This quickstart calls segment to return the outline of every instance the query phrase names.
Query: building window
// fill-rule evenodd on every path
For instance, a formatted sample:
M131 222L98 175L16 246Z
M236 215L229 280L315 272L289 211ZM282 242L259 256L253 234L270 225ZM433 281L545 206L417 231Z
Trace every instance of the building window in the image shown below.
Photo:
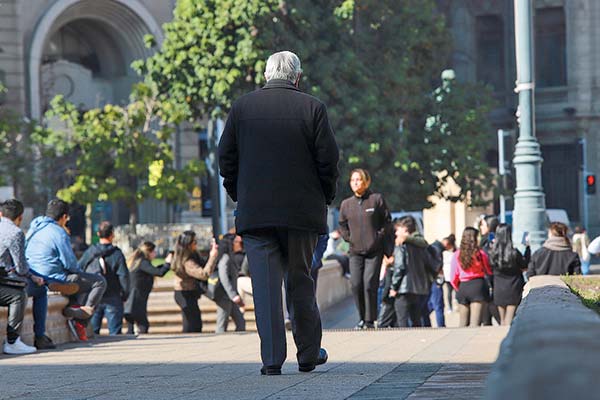
M477 71L477 80L486 84L491 85L496 92L505 90L505 73L504 50L504 30L503 21L500 16L491 15L477 17L476 22Z
M536 75L536 86L541 87L551 87L566 86L567 82L566 53L566 30L564 9L561 7L547 8L536 10L535 25Z

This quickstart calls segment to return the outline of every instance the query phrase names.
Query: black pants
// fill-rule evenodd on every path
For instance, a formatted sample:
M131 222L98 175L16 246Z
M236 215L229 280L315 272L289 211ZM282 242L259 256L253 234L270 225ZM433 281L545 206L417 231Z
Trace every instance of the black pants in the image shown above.
M13 287L11 286L0 285L0 306L8 306L7 336L6 336L8 343L13 344L19 336L26 308L27 296L24 288Z
M354 254L350 255L350 280L354 299L359 315L359 319L368 322L373 322L377 320L377 296L379 284L379 277L383 254L382 252L369 256L356 255Z
M410 293L397 295L395 299L394 306L396 313L396 320L397 318L396 327L409 327L409 318L413 327L418 327L422 326L422 313L423 303L427 296L425 295L418 295Z
M261 357L264 366L280 367L286 359L286 336L282 305L282 279L285 285L287 306L292 326L292 331L297 350L297 359L299 363L316 363L321 345L322 329L320 316L316 301L314 282L310 275L311 262L318 235L312 232L283 228L263 228L242 234L247 253L251 275L256 319L259 336L261 340Z
M202 325L201 312L198 305L198 302L200 295L198 291L193 290L191 291L175 291L174 297L176 302L182 310L183 330L184 333L197 332L202 332Z

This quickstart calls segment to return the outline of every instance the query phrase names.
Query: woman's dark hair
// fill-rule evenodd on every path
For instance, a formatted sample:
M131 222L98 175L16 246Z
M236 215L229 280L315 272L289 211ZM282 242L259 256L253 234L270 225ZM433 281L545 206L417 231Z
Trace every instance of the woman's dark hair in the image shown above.
M506 269L514 265L516 256L512 240L512 227L508 224L501 223L498 226L495 233L495 240L490 249L490 259L491 263L495 268L502 269Z
M479 246L477 240L479 232L476 228L468 227L463 231L460 247L460 252L459 259L460 265L463 270L468 270L472 263L473 259L479 250Z
M450 235L443 239L443 240L447 241L450 246L452 247L453 251L456 251L456 238L454 234L450 234Z
M221 239L218 244L218 254L217 263L222 257L222 256L226 254L230 256L233 252L233 242L235 238L236 234L225 234Z
M194 252L191 248L192 244L196 241L196 235L194 231L185 231L178 236L175 247L173 261L171 265L171 269L175 272L175 274L181 277L185 262L192 257Z
M143 260L149 260L150 254L156 247L154 243L147 241L141 244L133 253L128 259L127 263L129 267L132 272L136 270L139 266Z
M485 215L484 219L488 227L489 232L491 233L495 233L497 228L499 224L499 220L497 216L493 215Z
M570 247L571 243L568 237L568 226L560 222L552 222L549 229L553 236L557 237L561 237L565 239L565 240Z

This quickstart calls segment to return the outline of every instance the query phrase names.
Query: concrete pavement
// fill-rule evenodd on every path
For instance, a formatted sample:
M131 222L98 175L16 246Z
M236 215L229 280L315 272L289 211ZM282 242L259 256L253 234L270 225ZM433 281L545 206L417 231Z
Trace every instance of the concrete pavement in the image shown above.
M85 344L70 344L53 351L24 356L0 356L0 399L250 399L368 399L439 398L476 399L482 396L484 382L492 363L496 358L500 344L507 331L504 326L472 329L416 329L371 331L324 331L323 343L330 353L330 361L311 374L298 373L292 337L288 335L288 362L283 366L283 376L265 377L259 375L259 341L256 333L229 334L217 336L212 334L167 336L149 335L137 337L101 338Z

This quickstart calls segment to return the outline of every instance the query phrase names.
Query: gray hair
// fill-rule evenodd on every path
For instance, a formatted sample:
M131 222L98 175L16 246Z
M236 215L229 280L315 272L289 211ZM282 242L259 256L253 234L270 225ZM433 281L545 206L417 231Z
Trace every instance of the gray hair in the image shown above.
M290 81L295 83L302 72L300 60L297 55L289 51L283 51L272 54L267 61L264 75L267 81L274 79L280 79Z

